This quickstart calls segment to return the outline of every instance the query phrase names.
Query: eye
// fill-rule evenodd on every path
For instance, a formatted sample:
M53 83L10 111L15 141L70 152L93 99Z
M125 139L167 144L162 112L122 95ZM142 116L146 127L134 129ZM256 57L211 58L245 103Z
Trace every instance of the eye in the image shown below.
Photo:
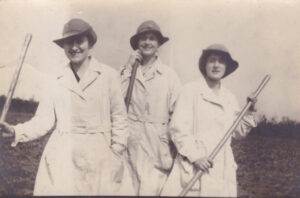
M64 44L68 45L72 45L73 43L73 39L66 39L64 42Z
M214 63L212 62L216 62L218 58L214 56L210 56L207 60L207 62Z
M155 35L151 35L150 37L149 35L149 40L154 41L154 40L158 40L156 36Z
M225 64L225 62L226 62L224 57L220 57L218 61L219 61L219 63Z
M141 35L139 38L139 40L143 40L142 41L146 40L146 36L145 35Z
M84 41L84 37L79 37L75 39L75 43L79 44L79 45L83 43Z

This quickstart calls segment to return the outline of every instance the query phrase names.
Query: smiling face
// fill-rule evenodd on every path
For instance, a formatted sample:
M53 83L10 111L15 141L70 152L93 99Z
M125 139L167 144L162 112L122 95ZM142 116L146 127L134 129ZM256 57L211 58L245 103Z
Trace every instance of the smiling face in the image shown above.
M156 34L152 32L147 32L141 35L140 34L137 44L137 48L140 50L143 57L151 57L155 56L156 53L160 45L159 40Z
M207 78L212 81L220 81L225 74L226 70L226 63L223 57L217 54L210 54L206 61L206 68L205 66L206 72L206 78Z
M90 46L88 38L86 35L80 35L78 36L69 38L64 41L63 46L66 55L72 64L80 64L82 63L88 58L89 54Z

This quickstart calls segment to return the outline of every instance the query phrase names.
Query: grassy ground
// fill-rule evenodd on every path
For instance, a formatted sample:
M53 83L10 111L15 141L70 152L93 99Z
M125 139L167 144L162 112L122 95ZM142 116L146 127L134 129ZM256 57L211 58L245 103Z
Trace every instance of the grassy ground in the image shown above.
M234 141L232 144L236 161L238 165L237 175L238 185L238 195L244 197L270 197L279 196L284 197L288 196L296 197L300 196L300 173L298 168L300 167L300 138L281 137L261 135L257 132L252 132L246 139L239 141ZM4 142L0 142L0 195L32 195L35 177L37 172L39 162L44 146L48 139L49 135L26 144L21 144L14 148L10 147L8 143ZM7 120L12 124L23 122L31 118L34 114L24 113L10 113Z

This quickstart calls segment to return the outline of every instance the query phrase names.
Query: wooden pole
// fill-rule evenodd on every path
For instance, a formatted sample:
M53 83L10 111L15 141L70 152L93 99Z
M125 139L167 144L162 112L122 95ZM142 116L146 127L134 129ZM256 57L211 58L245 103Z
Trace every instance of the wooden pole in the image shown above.
M129 109L129 105L131 100L133 89L135 79L136 75L136 73L139 63L137 60L132 67L132 70L130 78L129 85L127 91L126 97L125 98L125 102L127 111L127 113Z
M3 108L2 113L0 119L0 123L1 123L5 122L6 116L8 112L11 102L18 80L23 64L25 59L28 48L32 38L32 36L31 34L27 34L24 42L22 51L20 56L18 65L17 66L13 75L13 78L9 88Z
M213 161L216 156L222 148L226 142L231 136L232 134L235 130L239 123L242 119L249 108L252 105L252 101L248 101L247 103L242 110L239 115L228 130L224 136L220 141L218 144L211 153L208 158L209 160ZM188 183L186 187L183 189L179 195L179 197L185 196L198 179L199 179L202 177L203 173L200 169ZM269 81L271 77L269 76L271 75L266 75L265 77L257 89L254 94L254 97L257 97L265 86Z

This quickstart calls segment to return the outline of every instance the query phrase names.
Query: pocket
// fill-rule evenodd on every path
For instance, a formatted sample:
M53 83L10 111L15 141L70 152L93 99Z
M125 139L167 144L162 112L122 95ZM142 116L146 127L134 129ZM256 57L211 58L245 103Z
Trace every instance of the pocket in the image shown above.
M112 178L113 182L120 183L122 182L124 173L124 157L120 155L111 148L111 154L113 158L113 163L111 165L113 170L112 173Z
M175 155L171 154L173 153L177 153L171 150L174 150L175 148L176 147L172 148L172 144L170 140L168 138L160 136L159 139L160 139L159 152L159 158L160 168L164 170L169 171L170 170L172 166L174 161Z
M194 167L188 160L188 159L180 155L178 155L178 164L180 172L180 181L182 188L185 188L190 180L191 180L196 173L196 171ZM196 184L191 188L191 191L199 191L200 189L200 181L198 180Z

